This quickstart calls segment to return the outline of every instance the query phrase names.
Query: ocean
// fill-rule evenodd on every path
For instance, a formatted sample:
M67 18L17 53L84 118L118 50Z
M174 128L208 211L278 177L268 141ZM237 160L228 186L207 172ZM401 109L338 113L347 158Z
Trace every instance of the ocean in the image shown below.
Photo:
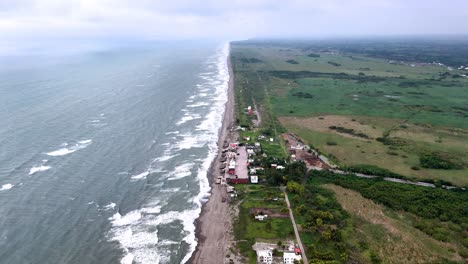
M161 43L73 53L49 58L46 54L24 55L0 60L0 263L100 263L186 263L196 246L194 222L201 212L201 206L210 193L207 172L217 150L217 140L226 101L229 76L227 61L229 44L207 43Z

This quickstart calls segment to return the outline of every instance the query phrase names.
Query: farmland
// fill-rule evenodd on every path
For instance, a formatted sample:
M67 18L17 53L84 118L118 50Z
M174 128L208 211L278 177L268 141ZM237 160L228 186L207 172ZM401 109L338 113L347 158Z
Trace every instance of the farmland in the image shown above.
M388 44L385 53L379 45L371 49L360 44L346 46L332 43L280 42L247 42L233 43L232 50L232 59L235 72L236 98L241 108L256 104L262 116L263 128L274 135L286 130L297 134L311 145L343 167L363 164L377 166L414 179L449 182L459 186L468 186L468 78L464 77L468 71L459 69L455 63L465 63L453 57L453 52L441 54L436 43L432 47L425 44L419 57L414 55L419 51L400 44ZM251 121L245 115L238 115L239 124ZM461 53L466 52L465 47L454 45L452 49L459 49ZM404 57L414 60L409 61L395 60ZM434 63L430 59L439 60L447 64Z

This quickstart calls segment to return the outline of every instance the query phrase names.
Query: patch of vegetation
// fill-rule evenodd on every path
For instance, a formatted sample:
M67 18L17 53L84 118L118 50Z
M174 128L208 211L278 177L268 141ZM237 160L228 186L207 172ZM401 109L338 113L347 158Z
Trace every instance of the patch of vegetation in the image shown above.
M307 92L296 92L291 95L298 97L299 98L306 98L310 99L315 97L311 94Z
M257 58L253 58L254 57L250 58L242 58L239 60L243 63L262 63L263 61Z
M346 128L341 126L330 126L329 129L334 130L340 133L348 134L354 136L362 138L369 139L369 136L361 132L357 132L353 129Z
M283 199L278 200L266 199L268 197L282 197L280 190L276 187L270 188L264 186L254 185L237 185L236 188L239 194L239 199L243 200L240 206L238 216L233 225L234 235L237 241L237 247L241 254L249 258L249 261L255 263L256 254L251 247L257 239L280 239L284 240L291 239L294 233L291 221L287 218L268 218L264 221L260 221L254 220L254 216L250 212L250 208L267 208L279 212L283 209L287 211L285 203Z
M341 64L336 62L330 61L328 61L328 64L332 65L336 67L342 66L341 65Z
M299 64L299 62L293 59L290 59L286 61L287 63L292 64Z
M290 199L297 223L301 225L301 239L304 245L306 253L309 259L310 263L347 263L347 261L358 261L358 258L350 253L355 250L353 246L344 239L344 235L345 229L350 223L349 215L344 211L336 200L332 192L316 185L311 184L308 182L301 193L294 192L289 195Z
M450 170L453 169L463 169L463 162L458 159L452 155L448 154L449 153L437 152L433 152L429 153L425 153L421 155L420 159L421 167L425 168L436 169Z
M311 53L310 53L306 56L314 58L318 58L321 56L319 54Z
M404 146L408 145L408 141L405 139L397 137L380 137L375 139L378 140L376 141L383 143L384 145L395 146Z
M368 175L386 177L404 179L409 178L402 175L395 173L391 171L374 165L360 164L359 165L355 165L347 166L343 169L350 172L360 173Z
M468 238L468 233L464 233L449 231L452 229L457 229L464 230L468 229L468 193L461 191L450 191L442 189L436 189L425 187L388 182L380 179L366 179L348 175L340 175L325 171L311 171L311 179L319 180L327 183L331 183L360 192L362 196L384 205L396 211L405 211L420 217L414 219L414 226L434 238L443 241L452 240L455 242Z

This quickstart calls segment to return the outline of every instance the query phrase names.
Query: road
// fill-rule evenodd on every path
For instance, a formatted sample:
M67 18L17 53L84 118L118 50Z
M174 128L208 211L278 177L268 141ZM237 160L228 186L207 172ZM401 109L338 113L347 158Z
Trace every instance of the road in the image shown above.
M285 196L285 200L289 211L291 221L292 221L293 226L297 242L301 251L303 262L304 260L304 264L308 264L308 260L303 246L301 241L297 227L292 210L290 204L287 194L285 190L285 187L281 187L281 189Z

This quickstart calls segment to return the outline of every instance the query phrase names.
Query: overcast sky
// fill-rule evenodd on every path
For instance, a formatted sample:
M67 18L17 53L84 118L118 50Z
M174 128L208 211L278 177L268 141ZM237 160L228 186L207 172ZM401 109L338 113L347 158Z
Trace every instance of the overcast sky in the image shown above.
M37 43L42 41L75 40L138 40L194 38L243 39L253 37L316 37L370 35L447 34L468 34L468 0L277 0L0 0L0 42Z

